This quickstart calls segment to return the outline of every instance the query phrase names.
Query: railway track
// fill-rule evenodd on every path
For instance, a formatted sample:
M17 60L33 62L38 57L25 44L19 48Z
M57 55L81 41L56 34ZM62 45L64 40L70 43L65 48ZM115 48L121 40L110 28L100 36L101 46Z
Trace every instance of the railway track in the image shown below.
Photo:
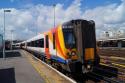
M120 57L125 58L125 51L124 53L125 49L125 48L110 48L106 47L108 48L103 47L101 48L99 48L99 55L104 56L108 56L108 57L112 56L115 57Z
M107 70L102 67L102 69L99 65L99 67L94 67L94 68L93 72L88 73L82 76L81 78L82 79L76 82L83 83L84 80L85 82L88 83L92 83L93 82L94 83L98 83L96 82L101 83L125 83L125 81L122 80L117 78L117 72L113 72L112 70L114 69L108 70L110 69ZM102 65L101 64L101 66L102 66ZM85 81L85 80L86 80L87 81ZM90 82L90 81L91 81L91 82Z
M93 73L93 72L90 74L88 74L88 78L89 77L92 79L99 80L100 82L113 83L120 83L120 81L116 80L114 80L111 78L106 77L99 74Z
M125 51L124 53L125 49L125 48L100 48L99 54L101 59L101 63L99 64L103 65L113 67L117 69L118 69L118 74L117 78L114 79L118 79L123 80L125 81Z
M118 68L118 79L123 80L125 81L125 62L124 58L119 57L121 58L117 57L112 57L114 58L110 57L101 57L102 61L101 59L102 62L99 64L104 65L116 68L117 70ZM103 60L104 60L104 61L103 62Z
M108 70L100 68L96 68L96 70L98 70L99 72L99 70L103 72L104 78L104 80L108 80L107 81L111 79L113 81L117 83L117 82L120 83L118 82L122 83L125 83L125 73L121 72L120 72L115 69L114 70L112 69L109 70L108 68ZM123 76L121 79L120 76ZM108 78L107 79L107 77L108 77ZM123 78L124 78L124 79L123 80Z
M117 67L109 64L110 65L103 63L99 63L102 65L113 67L118 69L120 72L119 74L123 74L121 75L125 74L124 72L125 70L124 68Z
M115 67L119 69L125 69L125 59L123 58L115 58L115 59L111 57L103 56L101 56L101 64L103 64Z

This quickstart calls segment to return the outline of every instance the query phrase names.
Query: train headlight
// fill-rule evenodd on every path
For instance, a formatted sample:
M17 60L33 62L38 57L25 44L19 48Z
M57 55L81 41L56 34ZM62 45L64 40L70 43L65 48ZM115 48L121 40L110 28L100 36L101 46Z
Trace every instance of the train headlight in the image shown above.
M87 69L90 69L92 67L89 65L87 65Z
M74 52L73 50L71 53L72 56L75 56L76 54L75 50Z

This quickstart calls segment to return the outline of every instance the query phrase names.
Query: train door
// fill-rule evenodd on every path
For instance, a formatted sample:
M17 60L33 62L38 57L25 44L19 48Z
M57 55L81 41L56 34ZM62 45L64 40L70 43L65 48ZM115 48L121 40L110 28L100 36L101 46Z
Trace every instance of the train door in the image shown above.
M56 56L57 55L56 42L56 33L53 33L53 49L52 47L53 51L53 56Z
M77 23L74 22L73 24L74 28L74 33L76 37L77 45L76 44L77 48L77 49L79 56L79 60L83 63L84 62L83 57L84 53L83 46L84 41L82 39L82 31L81 33L82 29L81 26L81 22ZM78 38L79 38L79 39L78 40Z
M47 35L45 35L45 54L47 59L50 59L49 46L49 36Z

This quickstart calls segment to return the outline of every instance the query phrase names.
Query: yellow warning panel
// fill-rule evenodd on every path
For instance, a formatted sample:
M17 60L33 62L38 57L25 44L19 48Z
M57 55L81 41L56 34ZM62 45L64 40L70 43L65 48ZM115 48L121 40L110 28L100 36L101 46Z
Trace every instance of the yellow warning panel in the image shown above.
M93 60L94 58L94 48L86 48L85 51L85 60Z

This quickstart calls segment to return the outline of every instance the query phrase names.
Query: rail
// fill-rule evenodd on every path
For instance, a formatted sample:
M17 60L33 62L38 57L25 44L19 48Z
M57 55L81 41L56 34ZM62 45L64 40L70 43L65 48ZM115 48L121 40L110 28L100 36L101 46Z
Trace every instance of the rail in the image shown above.
M98 71L98 72L95 72L93 71L93 72L91 72L90 74L88 74L89 77L92 77L98 80L101 80L109 83L125 83L125 81L124 80L119 79L112 76L112 75L117 75L118 74L112 71L110 71L109 70L108 71L104 69L97 67L94 68L96 71ZM107 73L108 76L104 75L102 73L105 73L106 74ZM99 72L102 71L102 73ZM111 76L110 75L111 75Z

